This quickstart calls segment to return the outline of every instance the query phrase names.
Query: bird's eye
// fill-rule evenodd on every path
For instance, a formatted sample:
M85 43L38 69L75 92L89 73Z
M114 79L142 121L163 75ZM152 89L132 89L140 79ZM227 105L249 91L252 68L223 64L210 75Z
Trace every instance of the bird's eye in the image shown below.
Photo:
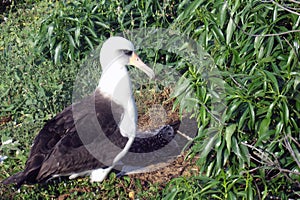
M133 51L127 50L123 50L124 54L130 56L132 55Z

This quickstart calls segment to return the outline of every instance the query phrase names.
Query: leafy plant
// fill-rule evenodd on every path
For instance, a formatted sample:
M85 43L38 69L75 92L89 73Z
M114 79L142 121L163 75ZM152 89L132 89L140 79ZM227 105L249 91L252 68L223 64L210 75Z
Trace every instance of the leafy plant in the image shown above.
M54 3L53 11L42 23L38 39L36 41L36 46L50 58L53 58L55 64L59 63L63 60L69 61L82 59L86 53L92 50L104 37L109 35L109 24L105 23L101 14L103 7L98 2L87 0L83 0L81 1L61 1Z
M157 25L163 25L159 21L165 22L174 17L170 9L174 1L170 1L171 4L165 4L162 6L157 2L146 2L115 1L111 2L103 1L98 2L89 0L77 0L75 1L63 1L55 2L53 6L53 11L48 17L44 19L37 39L35 42L37 48L50 58L57 64L61 62L79 60L83 58L106 38L115 33L119 33L133 28L142 27L146 27L149 23L150 26ZM167 10L171 14L166 14Z
M200 153L200 158L198 162L204 175L218 181L221 172L230 177L238 174L247 172L251 182L249 190L261 198L279 196L283 198L287 198L288 193L280 194L274 185L282 189L281 180L287 177L290 184L300 185L298 180L299 160L295 155L299 150L298 140L299 126L299 80L299 57L297 52L299 41L299 32L280 34L291 29L297 30L299 18L279 8L277 4L273 5L263 4L258 1L247 2L243 1L227 2L216 1L212 2L196 1L186 7L186 9L175 21L186 33L199 40L211 55L218 67L221 77L225 82L224 86L225 92L224 101L227 107L221 118L221 123L210 123L216 116L210 102L214 99L212 93L198 91L205 91L195 83L202 82L201 75L195 76L192 70L187 71L185 80L186 84L179 85L180 90L192 88L194 92L193 101L180 101L183 108L199 106L200 110L198 115L199 127L199 135L195 140L195 144L192 148L191 154ZM246 187L246 183L235 182L232 189ZM281 26L284 21L289 21L289 26ZM258 178L265 181L258 183L253 181ZM179 99L185 99L183 92ZM217 191L227 191L223 188ZM184 189L184 195L189 193ZM249 199L244 194L240 196ZM198 25L197 33L194 31ZM197 77L194 81L191 77ZM176 194L176 198L180 196Z

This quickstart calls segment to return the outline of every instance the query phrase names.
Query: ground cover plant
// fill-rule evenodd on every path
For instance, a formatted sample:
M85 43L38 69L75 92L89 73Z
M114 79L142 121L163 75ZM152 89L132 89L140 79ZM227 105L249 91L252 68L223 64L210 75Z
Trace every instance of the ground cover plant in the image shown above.
M0 155L9 157L0 164L0 180L22 169L26 160L33 139L45 122L72 102L73 83L77 72L92 51L109 36L122 31L148 27L167 28L180 31L199 43L210 56L219 72L215 80L223 85L225 91L220 98L225 107L220 117L213 111L214 106L212 93L208 83L196 68L181 57L175 57L169 52L158 51L154 54L147 50L141 54L147 60L156 60L167 63L173 63L183 74L175 94L182 109L194 108L194 115L198 122L199 130L188 155L197 157L198 174L187 177L172 178L164 187L149 184L146 191L138 179L127 177L116 179L114 173L102 183L89 184L87 179L57 182L42 186L23 186L19 192L9 187L0 186L0 195L4 198L26 199L39 198L54 199L59 197L69 199L79 198L104 199L122 198L162 199L297 199L300 195L300 155L299 129L300 119L300 79L299 52L300 34L299 30L300 16L299 12L300 4L294 1L272 1L244 0L182 1L104 1L79 0L73 1L37 1L23 0L12 4L1 13L0 56L0 97L1 101L0 124L1 141ZM193 91L188 97L186 91Z

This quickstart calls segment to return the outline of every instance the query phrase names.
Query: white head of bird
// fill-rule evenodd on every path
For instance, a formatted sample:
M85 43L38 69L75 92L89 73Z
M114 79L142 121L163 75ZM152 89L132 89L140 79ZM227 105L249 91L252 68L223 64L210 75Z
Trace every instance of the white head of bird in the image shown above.
M131 65L136 67L140 69L147 74L150 78L154 78L154 74L153 70L146 65L137 55L134 51L134 45L128 40L122 37L111 37L104 43L101 49L100 54L100 61L102 68L102 74L99 83L98 87L102 93L110 98L117 103L121 105L124 109L124 114L119 126L122 135L128 137L135 136L137 120L137 113L132 91L131 82L127 70L126 65Z

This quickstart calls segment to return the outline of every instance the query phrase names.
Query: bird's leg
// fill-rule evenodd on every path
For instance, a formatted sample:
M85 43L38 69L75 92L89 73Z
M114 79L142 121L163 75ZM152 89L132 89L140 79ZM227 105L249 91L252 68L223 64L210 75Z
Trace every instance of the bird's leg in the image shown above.
M135 137L134 136L132 137L133 136L129 137L129 139L126 144L122 151L114 158L113 162L113 166L120 160L122 159L129 150L133 142Z
M112 166L109 167L104 169L102 168L97 169L92 171L90 177L90 182L101 182L105 179L107 175L111 170L114 167Z
M126 144L122 151L115 157L111 166L107 168L104 169L102 168L95 170L92 171L90 176L91 182L101 182L105 179L107 175L119 160L121 160L129 150L134 140L134 135L133 137L129 137L129 139Z

